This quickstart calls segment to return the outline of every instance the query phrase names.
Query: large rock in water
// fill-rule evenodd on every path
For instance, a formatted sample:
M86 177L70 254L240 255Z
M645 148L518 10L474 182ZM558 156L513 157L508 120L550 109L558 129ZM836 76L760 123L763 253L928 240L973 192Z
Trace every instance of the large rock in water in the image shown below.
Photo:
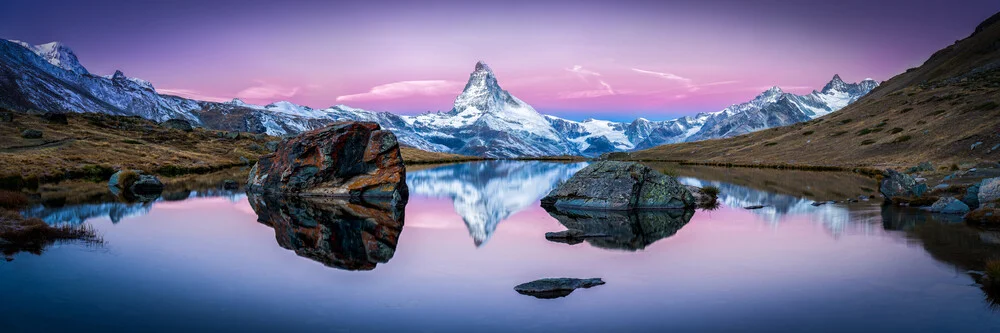
M548 299L564 297L572 293L575 289L582 288L588 288L605 284L603 280L599 278L577 279L579 278L546 278L525 283L518 285L514 288L518 293L544 299Z
M969 206L963 202L953 197L946 196L942 197L931 206L930 209L933 212L948 214L967 214L970 210Z
M922 196L927 189L926 184L919 183L912 177L906 174L890 169L886 169L883 174L883 179L880 185L880 192L885 199L891 199L894 197L917 197Z
M408 193L405 181L405 169L396 137L390 131L382 130L378 124L365 122L339 122L283 141L274 153L263 156L251 171L246 185L251 192L264 193L277 193L293 195L342 197L367 201L381 201L390 200L396 203L405 203Z
M561 224L569 230L576 230L565 237L551 238L546 233L546 238L552 241L557 241L574 244L584 241L597 248L631 251L641 250L659 240L671 237L689 222L694 214L694 209L610 211L564 209L545 207L546 211Z
M978 196L978 201L980 204L995 203L1000 199L1000 177L983 179L979 185Z
M565 183L552 190L541 202L543 206L579 209L610 210L651 209L677 209L690 208L696 206L696 200L690 191L673 177L668 176L636 162L598 161L579 171Z

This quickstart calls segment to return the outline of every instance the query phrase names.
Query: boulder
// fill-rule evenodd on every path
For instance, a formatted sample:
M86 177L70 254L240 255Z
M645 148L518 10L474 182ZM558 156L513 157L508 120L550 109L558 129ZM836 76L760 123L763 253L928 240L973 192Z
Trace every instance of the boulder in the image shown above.
M180 130L185 132L189 132L193 131L193 127L189 121L181 119L170 119L160 124L162 127Z
M962 200L965 203L971 208L974 209L979 207L979 201L978 196L980 185L978 184L974 184L969 186Z
M541 205L564 208L604 210L654 209L681 209L695 207L697 203L691 192L674 178L655 171L644 165L635 162L597 161L579 171L563 184L554 189L545 197L541 199Z
M240 139L241 137L241 133L239 132L227 132L224 134L224 138L233 140Z
M160 196L164 189L164 185L156 176L144 174L139 170L121 170L114 173L109 179L108 186L112 193L122 197L131 201L135 200L140 201L150 201L154 200Z
M275 153L263 156L252 169L246 185L250 191L261 193L278 193L292 195L342 197L365 201L383 201L388 200L404 204L409 196L405 180L405 169L396 137L390 131L382 130L378 124L367 122L340 122L282 141Z
M393 257L404 223L404 207L363 203L355 204L341 198L321 197L273 196L250 193L247 199L258 217L258 222L273 228L277 244L283 248L294 251L296 255L321 263L329 267L355 271L359 270L366 271L375 269L378 264L387 262Z
M916 166L912 167L907 170L907 173L913 173L925 171L934 171L934 169L933 165L929 162L925 161L925 162L920 163Z
M894 197L917 197L922 196L927 189L926 184L920 184L912 177L906 174L890 169L886 169L883 174L883 178L881 182L879 191L885 199L891 199Z
M582 288L590 288L596 286L606 284L603 280L599 278L580 279L576 278L546 278L521 284L514 287L514 290L523 295L527 295L543 299L549 299L563 297L567 296L577 289Z
M0 110L0 122L13 122L14 118L14 113L11 111L4 110Z
M941 198L931 205L930 210L933 212L948 214L967 214L970 210L969 206L963 202L953 197L946 196Z
M33 129L26 129L21 133L21 137L27 139L36 139L41 138L43 137L43 133L41 131Z
M995 178L983 179L979 185L978 194L978 200L980 204L993 203L997 202L1000 198L1000 176Z
M66 114L62 113L52 112L47 112L39 116L47 122L55 124L61 124L65 125L68 124L68 120Z

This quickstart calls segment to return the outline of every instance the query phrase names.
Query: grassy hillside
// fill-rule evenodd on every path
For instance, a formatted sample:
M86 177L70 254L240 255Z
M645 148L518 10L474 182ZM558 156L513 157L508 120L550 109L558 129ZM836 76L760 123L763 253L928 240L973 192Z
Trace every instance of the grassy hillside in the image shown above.
M0 188L32 187L37 184L73 180L105 181L116 170L125 168L142 170L165 176L208 172L251 164L261 155L268 153L266 142L280 139L260 134L215 131L196 128L190 132L162 127L154 122L137 117L114 116L93 113L83 114L67 114L67 124L50 123L38 115L0 110L5 115L13 115L13 121L0 121ZM428 152L413 148L405 147L401 150L406 163L442 163L478 159L472 157L450 154ZM41 138L24 138L21 133L29 128L43 132Z
M849 167L911 166L923 161L933 161L936 165L1000 161L1000 26L997 14L979 27L973 35L937 52L922 65L890 79L867 96L837 112L808 122L766 130L732 138L666 145L632 153L629 159L683 161L703 163L780 164Z

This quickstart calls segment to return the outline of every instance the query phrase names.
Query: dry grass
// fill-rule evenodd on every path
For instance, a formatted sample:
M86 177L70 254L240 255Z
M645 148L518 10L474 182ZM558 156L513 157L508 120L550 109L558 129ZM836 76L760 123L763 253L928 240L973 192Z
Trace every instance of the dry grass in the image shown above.
M11 191L4 190L0 190L0 209L19 209L25 207L29 204L29 200L23 193Z
M87 179L105 182L112 172L118 169L136 169L158 174L203 173L254 162L261 153L264 143L276 138L261 135L242 135L236 139L223 138L215 131L199 129L189 132L164 128L153 122L136 117L113 116L100 114L68 114L69 125L51 124L43 121L37 116L18 112L13 123L0 123L0 188L34 187L41 183L50 183L68 179ZM25 139L20 137L20 132L27 128L36 128L46 133L44 139Z
M13 255L20 252L27 252L35 254L41 254L47 246L64 241L82 241L92 244L99 244L103 241L90 226L61 226L53 227L36 218L24 219L18 212L0 210L0 250L8 260L12 260Z
M407 165L418 164L436 164L485 160L485 158L479 157L445 153L424 151L416 148L401 146L401 154L404 161Z
M997 152L990 153L989 149L1000 142L995 134L1000 125L999 108L996 103L1000 92L1000 70L985 65L1000 61L1000 51L993 43L1000 38L1000 24L995 24L976 36L962 41L937 53L921 67L899 75L886 82L867 96L837 112L811 121L752 133L732 138L666 145L632 153L631 160L664 160L746 164L770 163L846 167L903 167L929 160L941 165L995 161ZM969 149L975 142L983 142L977 149ZM812 132L804 137L803 132Z

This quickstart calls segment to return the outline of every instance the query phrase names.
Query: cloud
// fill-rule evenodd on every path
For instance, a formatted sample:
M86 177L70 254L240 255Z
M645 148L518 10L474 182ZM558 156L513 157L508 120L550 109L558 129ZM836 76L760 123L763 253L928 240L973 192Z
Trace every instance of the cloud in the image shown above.
M231 98L220 97L208 95L202 93L198 91L187 89L177 89L161 88L157 88L156 92L161 94L178 96L186 98L204 101L221 102L225 102L231 100Z
M658 77L669 80L676 81L680 82L688 86L692 86L692 80L688 78L682 77L671 73L659 72L652 71L635 68L631 68L632 71L642 74L647 75Z
M574 65L573 68L566 70L579 75L582 79L586 80L586 76L601 76L601 74L597 72L592 71L585 69L580 65Z
M614 90L611 86L611 85L602 80L599 81L599 82L605 89L610 95L612 95L616 94Z
M412 96L435 96L460 93L463 86L461 82L442 80L416 80L414 81L400 81L376 86L371 88L369 92L349 95L344 95L337 97L337 101L356 101L393 99Z
M257 81L256 85L245 89L237 93L237 97L242 99L259 100L267 100L284 99L292 97L298 94L302 90L298 87L286 87L274 84L267 83L263 81Z

